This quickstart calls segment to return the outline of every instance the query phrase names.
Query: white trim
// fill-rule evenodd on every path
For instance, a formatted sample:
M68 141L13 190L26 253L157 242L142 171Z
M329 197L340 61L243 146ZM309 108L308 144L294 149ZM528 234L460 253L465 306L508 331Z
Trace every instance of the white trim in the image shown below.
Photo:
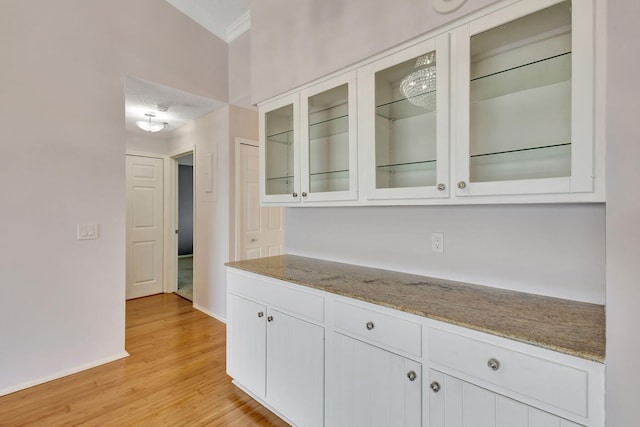
M234 261L240 260L240 255L238 250L239 244L238 212L240 207L239 197L239 183L241 179L241 175L240 172L242 167L240 155L240 145L245 145L254 146L259 149L259 141L248 139L240 137L235 137L235 143L234 147L235 151L234 155L235 159L234 195L234 237L233 235L234 243L234 248L232 256Z
M6 395L31 387L64 377L89 369L124 358L129 356L129 352L123 351L115 355L84 364L80 365L76 367L56 372L56 373L42 377L36 380L29 381L3 389L0 389L0 396Z
M228 44L250 29L251 23L250 14L250 10L248 10L234 22L226 28L226 41Z
M227 323L225 318L215 314L212 312L199 305L194 303L193 308L204 313L205 314L221 322L226 324Z
M194 232L193 234L194 244L194 250L192 254L195 261L196 218L196 199L197 195L196 188L196 147L192 145L170 153L168 156L169 161L168 176L166 183L169 191L165 192L166 196L166 212L165 212L167 228L166 227L165 243L167 248L166 255L166 281L167 285L164 289L164 293L170 293L177 292L177 265L178 239L175 231L178 227L178 158L191 154L193 155L193 219ZM194 263L194 278L195 276L195 262ZM193 284L195 290L195 281Z

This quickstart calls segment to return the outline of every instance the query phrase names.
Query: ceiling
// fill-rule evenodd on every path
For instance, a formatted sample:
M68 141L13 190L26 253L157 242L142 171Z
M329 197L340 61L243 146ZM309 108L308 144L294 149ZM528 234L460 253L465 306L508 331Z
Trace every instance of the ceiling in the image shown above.
M152 121L167 122L167 130L153 134L159 136L168 131L176 129L200 117L225 105L224 102L214 100L134 77L126 76L125 83L125 109L126 129L134 131L143 132L134 123L139 120L147 120L146 113L156 114ZM170 4L218 37L228 43L249 28L249 0L165 0ZM167 107L167 111L161 111L163 107Z

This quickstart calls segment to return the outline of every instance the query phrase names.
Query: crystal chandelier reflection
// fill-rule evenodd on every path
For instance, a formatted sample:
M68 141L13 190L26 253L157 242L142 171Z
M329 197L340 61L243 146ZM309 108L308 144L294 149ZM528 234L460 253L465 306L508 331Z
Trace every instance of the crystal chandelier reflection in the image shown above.
M414 67L414 71L405 77L400 84L400 91L406 97L408 101L415 105L431 110L435 110L436 104L436 57L435 52L431 52L418 58Z

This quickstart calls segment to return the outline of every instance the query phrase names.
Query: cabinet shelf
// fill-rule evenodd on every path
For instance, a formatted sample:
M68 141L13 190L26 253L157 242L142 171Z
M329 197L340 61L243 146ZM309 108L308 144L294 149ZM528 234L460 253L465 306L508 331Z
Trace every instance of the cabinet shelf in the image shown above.
M489 156L505 155L506 154L524 152L528 151L541 150L545 150L560 147L567 147L571 145L570 141L569 143L565 143L555 144L543 146L534 147L530 147L494 152L487 153L475 154L470 155L471 158L475 158Z
M310 140L320 140L331 136L348 133L348 115L343 115L329 119L320 121L309 125Z
M350 171L345 169L345 170L326 171L318 172L313 172L308 175L310 176L327 176L344 173L348 173Z
M266 138L267 142L273 142L287 144L291 144L293 141L293 134L294 132L292 128L291 130L289 130L277 133L271 135L267 135Z
M409 168L422 165L427 165L432 163L435 164L437 160L427 160L423 161L420 161L400 163L388 164L382 165L378 165L376 166L379 170L382 169L404 168Z
M400 99L376 106L376 115L392 121L428 114L435 111L426 108L414 105L406 99ZM430 93L435 93L435 91L431 91Z
M471 102L477 102L512 94L530 89L548 86L558 83L571 81L571 51L552 56L477 77L471 78Z
M293 176L281 176L277 177L270 177L272 178L267 177L266 180L267 181L279 181L290 180L294 178Z

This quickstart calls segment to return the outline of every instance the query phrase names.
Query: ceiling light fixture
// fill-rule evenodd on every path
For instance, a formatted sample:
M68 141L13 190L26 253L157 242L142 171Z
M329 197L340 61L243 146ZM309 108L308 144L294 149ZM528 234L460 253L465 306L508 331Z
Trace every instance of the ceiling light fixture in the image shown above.
M400 84L400 90L407 100L413 104L431 110L435 110L436 104L436 56L435 51L418 58L414 67L414 71L405 77Z
M152 113L144 113L148 118L147 122L144 120L136 121L136 125L141 129L148 132L156 132L164 130L169 124L165 122L153 122L150 120L156 116Z

